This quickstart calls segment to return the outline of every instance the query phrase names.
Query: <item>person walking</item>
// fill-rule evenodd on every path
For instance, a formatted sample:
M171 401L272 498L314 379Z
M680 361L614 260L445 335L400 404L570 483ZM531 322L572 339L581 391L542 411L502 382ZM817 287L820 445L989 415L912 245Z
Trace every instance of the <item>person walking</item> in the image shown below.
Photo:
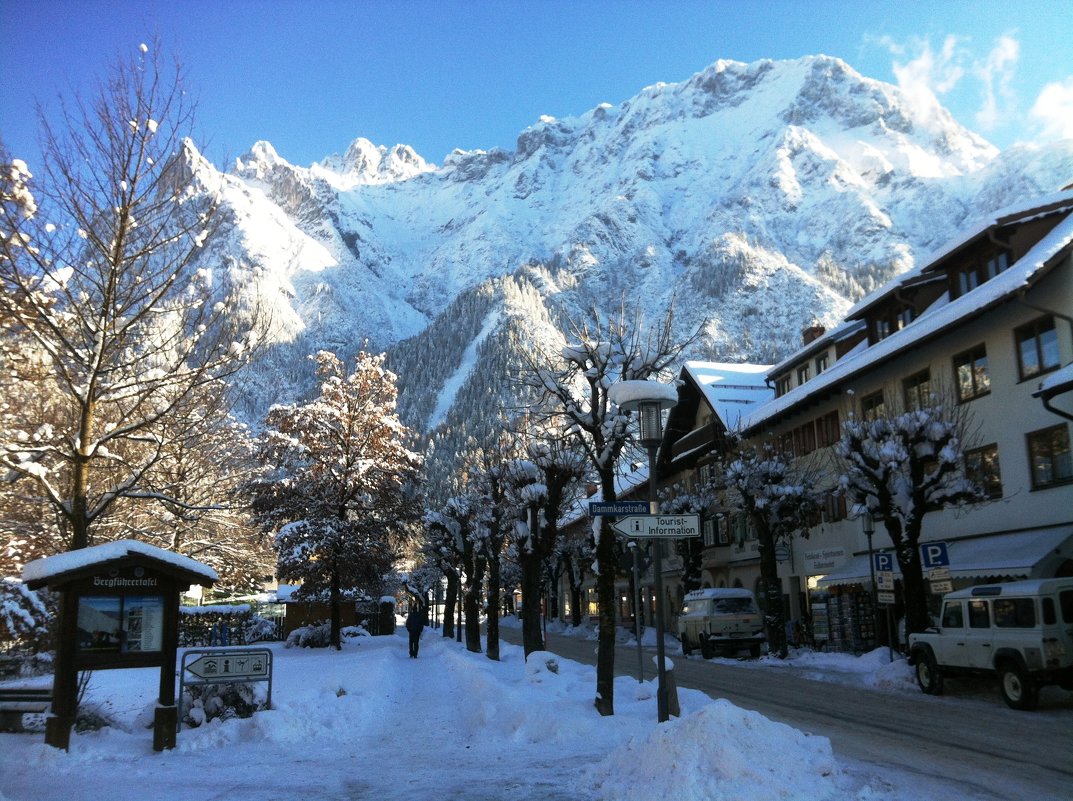
M419 641L424 627L424 616L422 610L415 605L410 608L405 624L409 637L409 654L410 658L418 658Z

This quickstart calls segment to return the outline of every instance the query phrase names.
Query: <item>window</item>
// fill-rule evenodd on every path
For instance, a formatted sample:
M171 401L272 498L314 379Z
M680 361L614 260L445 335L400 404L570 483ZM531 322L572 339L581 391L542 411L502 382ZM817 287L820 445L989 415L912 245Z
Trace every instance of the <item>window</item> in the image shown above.
M1004 628L1031 628L1035 626L1036 620L1034 603L1031 598L1010 598L1006 599L994 599L993 608L996 626Z
M827 522L835 522L846 519L847 515L847 505L845 493L840 492L828 492L824 497L824 508L823 512L824 518Z
M702 525L703 531L703 546L707 547L716 545L716 540L717 520L709 518L704 520Z
M1059 357L1057 333L1053 317L1047 316L1017 329L1015 333L1018 353L1021 380L1025 380L1055 369L1059 366Z
M1068 426L1064 424L1059 425L1029 433L1027 437L1032 483L1033 487L1037 489L1068 482L1073 479L1073 455L1071 451Z
M1073 590L1062 590L1059 595L1059 602L1062 614L1062 621L1065 623L1073 623Z
M981 344L972 349L954 357L954 367L959 401L964 402L988 394L990 390L990 380L987 355L985 345Z
M912 410L924 408L932 404L930 377L930 370L924 370L904 380L903 385L906 410Z
M797 428L792 431L792 442L793 452L795 456L802 456L812 452L816 449L816 436L814 424L810 422Z
M818 375L827 369L829 365L829 357L827 353L824 353L816 357L815 361L816 373Z
M964 628L964 617L963 608L960 602L947 602L944 607L941 624L943 628Z
M816 428L818 444L821 448L832 445L840 439L840 431L839 420L837 411L833 411L828 414L821 417L816 420Z
M1011 260L1008 251L1002 250L990 250L978 254L970 260L953 270L951 274L952 282L951 286L953 298L957 298L996 276L1007 269Z
M1000 251L986 260L984 267L985 280L990 280L1006 270L1009 265L1009 254L1005 251Z
M965 452L965 473L967 478L977 484L988 498L995 499L1002 497L1002 487L997 443Z
M810 377L810 369L807 363L806 364L799 366L797 370L797 381L798 385L802 385L808 381Z
M969 603L969 624L971 628L990 628L990 619L986 600L971 600Z
M776 378L775 389L775 393L776 397L780 397L790 391L791 385L791 379L789 375Z
M886 414L885 398L882 392L878 392L862 398L861 405L862 417L866 420L875 420L884 417Z

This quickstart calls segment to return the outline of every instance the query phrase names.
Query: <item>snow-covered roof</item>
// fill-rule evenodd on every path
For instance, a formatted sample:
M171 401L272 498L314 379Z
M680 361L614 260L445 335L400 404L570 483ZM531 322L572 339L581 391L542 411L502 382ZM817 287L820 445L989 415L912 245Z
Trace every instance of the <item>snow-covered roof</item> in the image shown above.
M683 369L701 390L705 399L728 429L735 429L740 421L773 396L773 389L765 382L772 365L738 364L698 361L686 361Z
M976 222L973 227L965 230L920 260L915 267L873 291L856 303L846 314L846 320L852 319L881 298L889 294L895 288L920 275L941 260L986 233L992 227L1027 221L1039 216L1073 210L1073 191L1063 191L1049 195L1035 198L1030 202L1010 205Z
M761 424L812 396L833 387L866 370L875 364L927 339L967 318L995 305L1030 286L1043 272L1052 258L1073 243L1073 214L1069 214L1020 259L1004 272L949 303L941 304L918 317L911 324L873 345L847 355L815 378L760 407L742 421L742 429L749 429Z
M1055 395L1073 391L1073 363L1051 373L1041 381L1038 389L1033 395L1038 396L1052 397Z
M24 582L49 582L58 577L88 569L100 564L125 558L134 555L139 555L200 577L211 583L218 579L218 574L213 568L189 557L135 540L120 540L85 548L35 560L25 566L22 576Z

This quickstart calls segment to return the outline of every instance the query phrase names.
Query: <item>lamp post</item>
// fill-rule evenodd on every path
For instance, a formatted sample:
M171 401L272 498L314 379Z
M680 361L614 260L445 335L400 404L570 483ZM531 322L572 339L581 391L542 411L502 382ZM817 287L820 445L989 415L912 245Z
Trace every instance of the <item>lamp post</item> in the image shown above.
M632 569L634 584L635 635L637 643L639 670L639 683L644 683L644 675L641 620L640 554L638 542L632 539L627 543L632 559Z
M658 514L656 471L657 453L663 437L662 412L677 404L677 391L675 387L655 381L632 380L620 382L611 386L608 391L608 398L624 411L637 413L639 421L639 444L648 450L649 472L649 498L650 514ZM669 720L669 702L666 678L663 609L662 553L660 543L656 543L654 561L656 599L655 607L657 650L657 706L659 723Z
M873 626L873 632L878 642L877 619L877 593L875 573L875 564L873 546L873 537L875 530L875 525L873 515L866 509L861 513L862 529L867 539L868 554L869 566L870 570Z

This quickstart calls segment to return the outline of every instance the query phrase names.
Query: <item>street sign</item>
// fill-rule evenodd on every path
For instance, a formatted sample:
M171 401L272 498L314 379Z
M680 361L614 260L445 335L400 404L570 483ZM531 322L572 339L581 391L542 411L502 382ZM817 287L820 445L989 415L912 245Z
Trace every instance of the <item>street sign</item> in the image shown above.
M883 591L893 591L895 588L895 584L894 573L891 571L876 571L876 581L877 589Z
M923 567L927 569L946 566L950 565L947 547L947 542L935 542L925 543L920 546Z
M240 650L219 651L212 653L203 653L191 662L183 665L184 669L201 679L229 681L251 681L267 679L270 673L271 661L271 652L265 649L244 649Z
M882 591L877 593L877 600L880 605L893 605L895 602L895 593L893 592Z
M931 581L931 591L935 594L942 594L954 591L953 590L953 583L949 580L945 580L941 581Z
M267 708L272 709L272 651L261 648L223 649L208 648L204 649L189 649L183 654L179 674L179 698L185 697L185 686L233 683L267 682ZM176 722L177 728L181 728L183 715L181 711ZM188 678L188 673L197 678Z
M949 580L951 577L950 567L938 567L929 569L926 572L926 577L932 581L940 581Z
M693 514L684 515L633 515L625 517L611 524L615 530L629 537L654 538L666 538L675 539L696 537L700 536L699 515Z
M651 510L649 502L639 501L617 501L611 502L589 501L589 516L622 516L636 514L648 514Z
M886 552L878 552L873 554L873 563L874 567L877 572L887 571L889 572L894 570L894 554Z

